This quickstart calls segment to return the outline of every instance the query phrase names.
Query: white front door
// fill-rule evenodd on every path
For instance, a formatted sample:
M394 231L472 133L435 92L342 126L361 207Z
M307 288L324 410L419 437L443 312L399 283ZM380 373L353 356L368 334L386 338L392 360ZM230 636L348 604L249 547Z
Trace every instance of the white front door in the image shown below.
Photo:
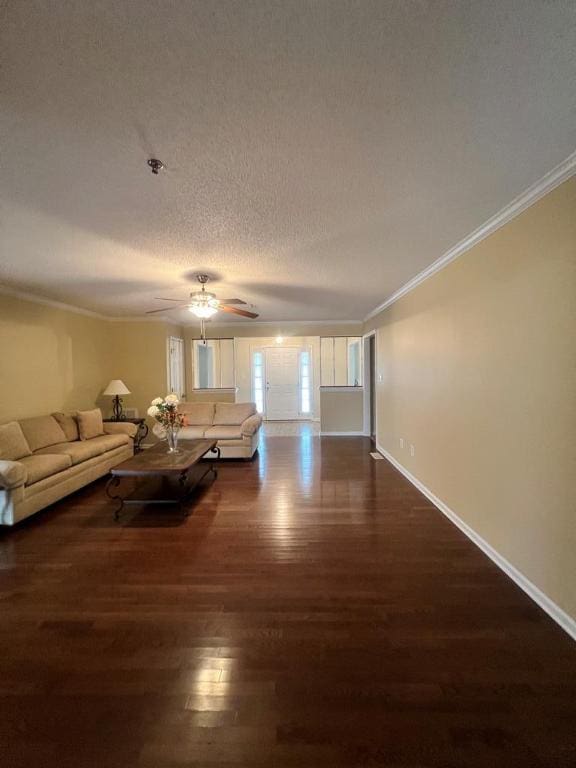
M266 393L266 418L272 420L290 420L299 418L299 348L279 347L265 349Z

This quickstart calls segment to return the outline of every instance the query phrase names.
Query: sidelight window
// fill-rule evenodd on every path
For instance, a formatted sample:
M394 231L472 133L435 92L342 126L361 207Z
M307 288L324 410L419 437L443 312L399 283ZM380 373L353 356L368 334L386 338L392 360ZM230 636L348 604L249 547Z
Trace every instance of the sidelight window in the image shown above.
M311 386L310 363L310 352L305 350L300 353L300 411L302 415L309 415L311 411Z
M260 350L253 353L253 392L254 400L258 413L264 413L264 371L263 354Z

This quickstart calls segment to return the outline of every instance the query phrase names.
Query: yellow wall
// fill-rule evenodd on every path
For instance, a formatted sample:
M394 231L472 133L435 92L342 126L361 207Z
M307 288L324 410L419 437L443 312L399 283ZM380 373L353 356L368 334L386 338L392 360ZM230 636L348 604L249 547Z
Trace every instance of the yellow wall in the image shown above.
M357 432L363 432L363 387L349 387L345 389L328 387L320 387L320 428L322 433Z
M184 337L180 326L157 322L115 322L0 293L0 423L13 419L49 413L58 410L70 411L100 406L105 416L111 415L112 400L100 394L111 379L121 378L132 393L123 398L125 407L137 407L143 417L152 398L167 394L167 339L169 335Z
M60 410L93 408L109 379L110 350L108 344L108 323L104 320L7 295L0 294L0 423L13 419L49 413Z
M132 393L124 398L124 405L137 408L140 416L146 416L146 411L153 398L166 396L168 384L167 369L167 340L170 335L183 338L182 327L168 323L139 321L141 322L110 322L111 370L109 378L121 378ZM148 421L153 424L153 420Z
M183 327L163 322L131 321L113 321L6 294L0 294L0 422L60 410L68 411L99 406L107 417L111 415L112 400L100 395L110 379L122 379L132 393L123 398L124 407L136 408L143 417L153 397L166 395L167 386L167 337L173 335L185 339L186 373L189 400L234 401L234 393L195 393L191 386L193 382L191 341L199 335L196 326ZM317 390L319 335L360 333L361 325L252 325L210 326L209 335L213 337L237 337L237 375L239 382L238 401L251 399L249 350L251 344L275 344L274 334L283 334L286 344L308 344L313 352L315 385L314 414L319 415L319 396ZM303 331L316 334L303 336Z
M377 372L383 379L377 386L378 442L497 551L571 616L576 617L576 182L573 178L381 313L366 329L377 326ZM410 456L409 443L415 446L415 457Z

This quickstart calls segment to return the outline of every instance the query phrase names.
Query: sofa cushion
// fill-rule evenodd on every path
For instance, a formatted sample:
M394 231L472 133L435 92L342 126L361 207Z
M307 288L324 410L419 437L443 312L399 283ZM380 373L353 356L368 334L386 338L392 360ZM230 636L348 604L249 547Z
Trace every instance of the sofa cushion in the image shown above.
M188 426L211 426L213 423L215 403L210 402L208 403L180 403L178 407L178 411L185 416L185 424Z
M116 434L114 435L106 435L83 441L67 442L39 450L33 455L45 455L54 454L65 455L71 457L72 465L76 465L114 449L124 445L132 445L132 440L127 434Z
M121 434L113 434L100 436L88 441L91 445L98 446L100 449L100 453L104 453L115 449L125 445L133 446L133 439L128 435L123 433Z
M70 457L62 454L52 454L40 455L37 454L25 457L20 460L25 467L27 474L26 486L31 485L47 477L58 473L69 468L72 463Z
M255 403L216 403L214 418L213 422L214 426L221 425L240 425L248 418L256 412L256 407Z
M78 423L76 417L59 412L57 412L52 414L52 415L58 423L66 435L66 440L70 442L79 440L79 434Z
M32 418L24 419L19 422L25 437L32 452L42 448L64 442L66 441L66 436L59 424L53 416L48 415Z
M76 415L78 421L79 435L81 440L88 440L104 434L103 421L101 410L97 408L92 410L82 411L78 411Z
M224 439L222 440L231 439L242 439L242 431L240 425L220 425L218 426L214 426L207 429L204 434L204 438Z
M19 422L13 421L0 426L0 459L11 461L15 461L25 456L31 455L32 452L27 442Z
M179 439L196 439L204 437L204 434L207 427L203 426L184 426L180 431L178 435Z
M73 442L67 442L41 449L33 455L48 455L53 454L66 455L70 457L73 465L80 463L96 456L100 455L104 452L104 448L96 444L94 440L86 441L77 441Z

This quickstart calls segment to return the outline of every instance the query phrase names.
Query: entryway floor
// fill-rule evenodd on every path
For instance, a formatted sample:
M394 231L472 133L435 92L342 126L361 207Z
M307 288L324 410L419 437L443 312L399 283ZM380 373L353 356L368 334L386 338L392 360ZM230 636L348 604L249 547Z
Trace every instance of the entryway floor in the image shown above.
M319 435L320 431L320 427L319 422L307 421L264 421L262 427L262 432L266 437L279 436L284 436Z

